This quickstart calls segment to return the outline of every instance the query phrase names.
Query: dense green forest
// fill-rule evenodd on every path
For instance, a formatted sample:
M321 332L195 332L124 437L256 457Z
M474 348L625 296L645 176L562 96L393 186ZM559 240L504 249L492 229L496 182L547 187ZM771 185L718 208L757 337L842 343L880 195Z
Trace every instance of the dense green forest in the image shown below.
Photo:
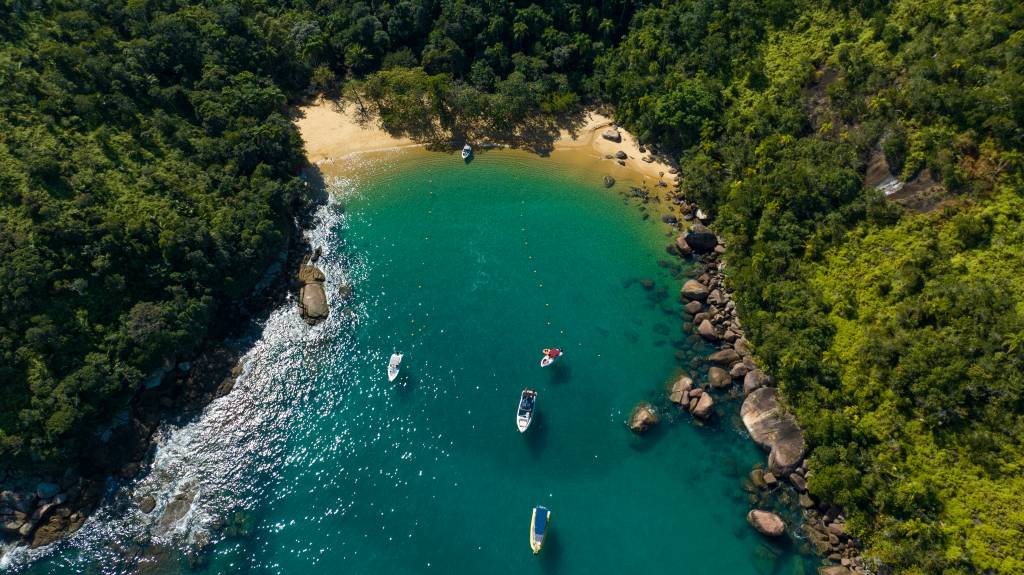
M1024 514L1014 502L1024 487L1024 285L1018 272L1024 265L1024 181L1024 5L1012 2L905 2L818 5L686 1L639 12L627 37L599 60L599 75L621 121L679 152L686 192L717 213L717 226L729 238L729 277L753 342L808 433L812 492L841 505L871 554L900 573L1024 573ZM863 184L868 161L882 157L903 180L932 182L932 199L906 211Z
M1024 514L1015 502L1024 489L1024 282L1016 272L1024 265L1024 6L1014 1L978 0L784 2L743 0L556 2L415 0L250 2L222 1L2 2L0 69L0 460L10 465L62 465L72 460L79 441L123 406L140 382L162 366L184 359L250 289L282 247L303 200L301 143L290 121L290 104L318 93L343 96L389 129L426 140L483 132L530 146L573 122L585 104L611 104L618 121L680 161L685 193L708 210L729 243L729 276L753 344L808 432L812 492L842 506L868 553L900 573L1024 573ZM894 201L864 183L867 169L881 161L910 187Z

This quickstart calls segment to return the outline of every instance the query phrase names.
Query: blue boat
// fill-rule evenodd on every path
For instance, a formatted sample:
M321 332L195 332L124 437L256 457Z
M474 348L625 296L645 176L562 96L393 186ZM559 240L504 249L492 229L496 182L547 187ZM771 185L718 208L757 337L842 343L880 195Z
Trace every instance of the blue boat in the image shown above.
M534 390L524 389L521 395L521 399L517 411L517 427L520 433L524 433L531 423L534 411L537 394Z
M531 522L530 539L530 544L534 554L538 554L542 547L550 521L550 511L546 508L542 506L536 506L533 510Z

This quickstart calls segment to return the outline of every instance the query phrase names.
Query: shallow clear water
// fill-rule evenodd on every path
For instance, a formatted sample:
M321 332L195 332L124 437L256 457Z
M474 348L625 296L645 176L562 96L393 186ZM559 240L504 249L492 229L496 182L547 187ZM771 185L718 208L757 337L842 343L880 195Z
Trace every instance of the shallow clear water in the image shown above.
M329 321L312 329L304 325L291 305L274 312L252 343L244 373L232 393L214 402L196 422L166 428L150 474L131 485L112 485L112 501L74 537L54 550L8 555L13 570L34 573L95 572L300 574L305 573L646 573L802 574L806 563L787 546L769 542L752 532L743 519L749 506L739 483L764 455L740 434L730 410L713 426L699 427L666 405L663 386L690 358L710 350L684 341L676 296L680 281L661 265L666 229L596 183L600 178L545 160L508 152L489 152L465 166L454 156L413 152L385 160L359 181L333 181L334 196L311 235L314 245L322 245L332 311ZM653 433L637 438L623 424L631 408L643 399L659 406L664 421ZM532 555L528 542L530 511L538 503L552 510L551 532L539 557ZM518 434L513 416L523 387L538 390L537 415L527 434ZM383 371L395 350L406 353L400 378L390 385ZM561 346L566 356L551 368L538 367L542 347ZM148 493L157 498L157 510L143 516L132 503ZM355 286L351 307L345 310L337 289L345 281Z

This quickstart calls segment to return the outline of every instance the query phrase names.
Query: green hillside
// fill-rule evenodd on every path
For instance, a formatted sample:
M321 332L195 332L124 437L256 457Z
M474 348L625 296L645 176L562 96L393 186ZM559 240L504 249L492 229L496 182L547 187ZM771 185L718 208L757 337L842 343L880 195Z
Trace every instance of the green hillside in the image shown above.
M842 506L869 554L901 573L1014 573L1024 571L1024 515L1014 501L1024 490L1024 292L1024 231L1024 5L995 0L779 2L702 0L676 2L298 1L281 3L220 1L5 2L0 32L0 465L57 469L73 461L79 442L124 405L141 381L163 365L188 358L205 336L223 332L223 322L281 251L303 201L301 143L289 117L292 104L321 92L351 98L393 130L424 140L485 132L538 149L559 126L572 125L584 105L611 105L619 122L680 161L685 194L708 210L729 243L729 278L752 342L808 433L812 492ZM873 185L891 176L906 185L887 200Z

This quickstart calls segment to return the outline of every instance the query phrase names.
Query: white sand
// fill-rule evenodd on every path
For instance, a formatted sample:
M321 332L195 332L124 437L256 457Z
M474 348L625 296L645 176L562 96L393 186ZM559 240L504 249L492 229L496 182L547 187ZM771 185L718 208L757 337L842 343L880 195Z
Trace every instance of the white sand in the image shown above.
M299 108L300 116L295 122L302 136L309 161L315 164L334 164L334 170L341 168L338 164L359 154L413 147L419 145L409 139L392 137L372 121L361 125L357 120L351 104L342 108L333 102L322 99L313 104ZM648 163L641 160L650 153L641 153L636 139L626 130L617 128L622 137L620 144L602 138L601 133L613 124L611 118L592 112L587 114L584 124L577 132L575 138L565 130L554 144L552 159L582 165L602 175L607 174L617 179L653 186L661 179L671 185L676 179L669 173L670 167L666 162L656 161ZM609 154L613 155L620 150L628 154L624 167L604 157Z

